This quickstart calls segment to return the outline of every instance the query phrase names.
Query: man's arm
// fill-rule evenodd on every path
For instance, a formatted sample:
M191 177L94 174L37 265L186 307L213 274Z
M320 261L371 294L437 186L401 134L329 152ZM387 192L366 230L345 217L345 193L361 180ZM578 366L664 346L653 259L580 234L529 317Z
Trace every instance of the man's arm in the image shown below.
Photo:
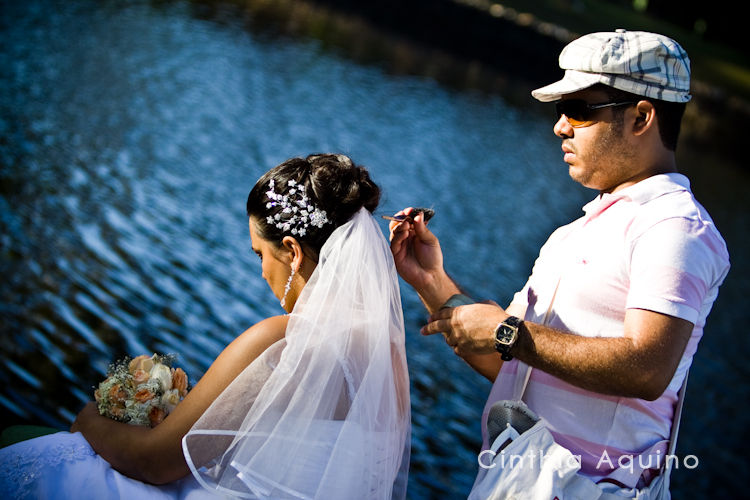
M623 338L589 338L555 330L543 325L524 322L512 354L528 364L584 389L606 394L647 399L657 399L669 384L692 332L693 324L688 321L646 310L630 309L626 313ZM494 346L494 332L497 325L511 314L523 317L523 311L506 311L495 304L475 304L439 310L452 295L460 292L459 287L452 281L443 268L443 259L438 239L428 230L420 214L412 222L391 222L391 245L398 272L418 293L427 308L433 315L429 324L422 329L423 334L443 333L449 346L479 373L493 382L503 364ZM411 213L410 208L400 213Z
M630 309L625 312L624 336L620 338L586 338L563 333L531 323L526 329L530 334L521 336L518 348L519 359L525 359L529 364L579 387L595 392L619 396L655 400L663 394L672 379L689 340L694 325L689 321L655 312L638 309Z
M399 222L391 222L389 226L390 232L391 247L397 271L402 278L413 287L429 312L434 313L452 296L461 292L458 286L446 273L443 266L443 257L438 238L427 228L423 214L419 213L414 219L408 218ZM408 215L413 212L413 208L409 207L395 215Z
M408 218L400 222L391 222L389 226L391 247L396 267L401 277L415 289L429 313L435 313L453 296L462 292L459 287L448 275L443 268L443 257L438 238L428 229L422 215L417 215L414 219ZM494 381L502 365L500 355L493 349L491 353L477 352L464 352L462 357L474 370L491 381ZM408 215L414 212L410 206L395 215ZM523 311L515 311L516 315L523 316Z
M664 392L673 376L692 332L693 324L685 320L655 312L630 308L626 313L624 325L624 336L620 338L590 338L559 331L540 324L525 322L519 330L519 338L511 352L518 359L583 389L610 395L654 400ZM494 355L494 330L509 314L497 305L477 304L437 311L421 332L426 335L442 332L457 354L472 360L476 355Z

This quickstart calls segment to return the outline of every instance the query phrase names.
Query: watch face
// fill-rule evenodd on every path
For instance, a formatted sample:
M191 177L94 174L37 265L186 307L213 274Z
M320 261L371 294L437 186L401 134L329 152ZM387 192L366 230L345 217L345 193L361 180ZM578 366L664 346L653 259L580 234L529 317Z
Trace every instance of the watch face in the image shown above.
M498 331L496 337L497 342L504 344L510 344L513 340L515 335L515 331L510 328L503 326Z
M514 358L509 352L516 341L518 333L518 328L521 321L511 315L505 322L499 324L495 332L495 348L501 355L501 359L508 362Z

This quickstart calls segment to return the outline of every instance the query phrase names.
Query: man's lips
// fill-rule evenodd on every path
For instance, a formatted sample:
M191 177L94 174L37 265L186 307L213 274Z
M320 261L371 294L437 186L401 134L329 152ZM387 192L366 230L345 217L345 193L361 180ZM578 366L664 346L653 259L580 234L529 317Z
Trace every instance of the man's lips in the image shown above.
M574 158L575 154L574 150L569 146L565 144L563 144L561 148L564 154L564 161L569 163Z

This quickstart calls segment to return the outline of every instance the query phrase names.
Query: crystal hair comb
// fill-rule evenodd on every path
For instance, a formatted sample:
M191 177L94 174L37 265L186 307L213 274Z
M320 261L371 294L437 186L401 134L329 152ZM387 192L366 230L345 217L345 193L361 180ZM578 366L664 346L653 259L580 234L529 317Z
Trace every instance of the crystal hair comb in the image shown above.
M266 220L268 224L273 225L285 232L289 232L294 235L301 236L305 235L310 225L321 229L325 223L330 222L325 211L319 209L312 204L306 194L304 185L298 184L291 179L288 183L288 194L275 193L275 180L271 179L269 183L269 190L265 193L270 201L266 204L266 208L271 208L277 206L281 206L281 211L274 216L268 216Z

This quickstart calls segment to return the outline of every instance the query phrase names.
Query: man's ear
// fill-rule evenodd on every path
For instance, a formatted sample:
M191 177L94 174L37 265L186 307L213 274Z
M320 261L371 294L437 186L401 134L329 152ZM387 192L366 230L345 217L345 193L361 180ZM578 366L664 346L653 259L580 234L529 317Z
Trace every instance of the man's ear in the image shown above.
M285 236L282 241L282 247L288 254L291 266L296 271L298 271L302 264L304 256L304 252L301 245L297 239L291 236Z
M636 104L635 113L635 119L633 129L634 135L641 135L652 128L656 128L657 125L655 108L651 102L646 100L641 100Z

